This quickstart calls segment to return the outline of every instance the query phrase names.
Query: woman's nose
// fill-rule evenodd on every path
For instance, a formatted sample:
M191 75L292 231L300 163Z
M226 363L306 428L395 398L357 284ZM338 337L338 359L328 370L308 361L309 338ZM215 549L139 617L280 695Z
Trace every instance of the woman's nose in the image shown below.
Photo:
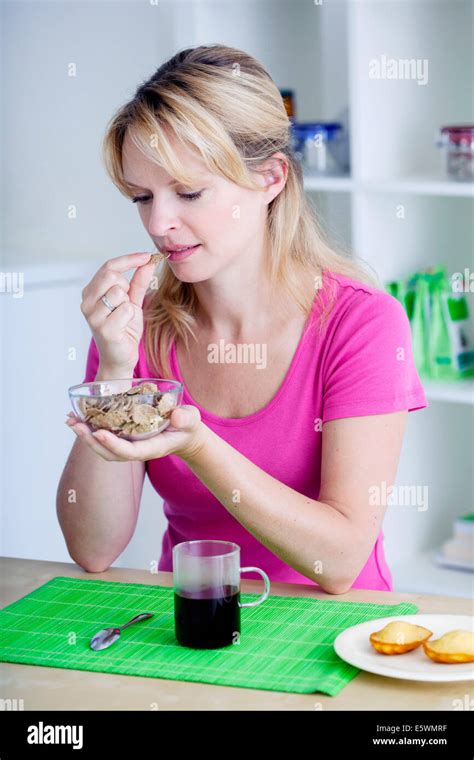
M162 201L158 203L156 199L155 199L151 207L150 215L148 219L148 225L152 233L161 237L167 230L172 229L179 228L181 225L176 205L173 201L167 203Z
M167 237L170 231L178 230L181 225L175 209L172 204L163 204L163 202L159 204L155 203L152 205L149 217L147 221L147 228L149 235L155 239L162 239Z

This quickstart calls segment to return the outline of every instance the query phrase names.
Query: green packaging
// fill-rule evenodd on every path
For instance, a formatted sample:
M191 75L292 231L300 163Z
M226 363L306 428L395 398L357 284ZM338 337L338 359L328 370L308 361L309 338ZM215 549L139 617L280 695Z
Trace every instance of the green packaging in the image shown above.
M420 376L428 379L453 380L474 375L474 341L471 334L472 328L469 318L468 304L465 293L455 291L449 278L445 267L440 265L420 272L415 272L408 280L406 286L403 281L393 281L386 284L386 290L404 306L410 321L414 361Z
M447 282L434 282L432 296L432 318L430 344L430 371L432 379L460 379L474 374L474 351L471 337L467 299L464 293L453 293Z
M424 273L419 273L412 278L411 284L413 295L413 310L411 322L412 344L414 360L421 377L430 377L429 343L430 333L430 314L431 310L429 284L428 279Z

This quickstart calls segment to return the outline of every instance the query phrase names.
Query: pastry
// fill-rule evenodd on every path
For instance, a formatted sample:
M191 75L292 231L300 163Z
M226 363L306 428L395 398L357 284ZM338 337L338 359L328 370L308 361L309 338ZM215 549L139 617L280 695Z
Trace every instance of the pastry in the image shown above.
M446 633L438 639L428 642L423 642L424 653L435 662L455 664L457 663L474 662L474 633L467 630L457 629Z
M416 625L403 621L395 621L389 623L382 629L371 634L369 638L372 646L380 653L388 655L402 654L417 648L421 644L432 636L432 632L421 626Z

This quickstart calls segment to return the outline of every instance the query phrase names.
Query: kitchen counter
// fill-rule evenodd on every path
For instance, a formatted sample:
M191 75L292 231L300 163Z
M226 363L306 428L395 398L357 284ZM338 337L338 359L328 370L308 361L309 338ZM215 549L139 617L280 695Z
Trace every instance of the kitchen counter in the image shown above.
M410 681L379 676L362 671L334 698L318 693L304 695L143 677L129 676L0 662L0 695L2 699L23 700L23 710L312 710L453 710L453 700L460 700L467 705L474 697L472 682L436 683ZM112 567L102 574L89 574L73 563L63 563L0 557L0 604L2 608L24 596L56 576L66 576L75 578L173 586L172 573L166 572L157 573ZM306 585L272 583L272 595L304 596L335 601L367 602L389 604L413 602L420 613L473 615L473 600L455 597L362 590L353 590L341 595L329 595ZM245 593L262 593L262 581L242 579L241 590Z

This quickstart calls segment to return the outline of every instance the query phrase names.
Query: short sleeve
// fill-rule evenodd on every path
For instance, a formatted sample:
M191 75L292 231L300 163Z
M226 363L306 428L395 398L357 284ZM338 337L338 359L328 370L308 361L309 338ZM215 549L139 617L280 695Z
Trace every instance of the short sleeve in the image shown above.
M99 354L96 343L92 337L91 339L87 356L85 377L82 382L85 383L94 382L96 377L99 365ZM134 370L133 377L138 377L138 362Z
M403 307L394 297L381 291L370 292L356 291L352 300L337 325L324 363L323 374L323 422L339 418L381 414L404 410L411 411L429 406L413 359L410 323Z

